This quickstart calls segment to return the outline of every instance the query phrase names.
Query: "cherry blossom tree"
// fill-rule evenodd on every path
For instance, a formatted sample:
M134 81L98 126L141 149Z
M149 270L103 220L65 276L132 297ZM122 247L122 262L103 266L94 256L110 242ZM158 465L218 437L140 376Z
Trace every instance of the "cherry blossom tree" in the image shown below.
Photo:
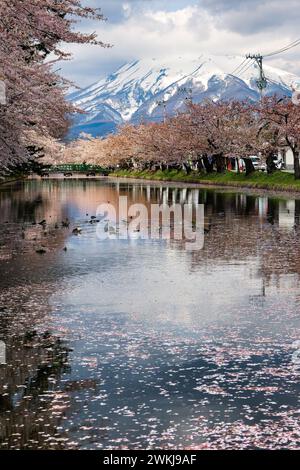
M89 19L104 20L103 16L99 10L83 7L80 0L27 0L26 2L18 0L1 0L0 5L0 79L6 84L6 103L0 105L0 171L5 173L15 166L34 156L36 149L34 142L30 142L30 136L39 134L48 137L59 138L64 135L68 128L68 115L75 110L65 99L65 92L69 84L54 71L54 65L59 60L68 58L68 54L61 49L63 43L88 43L100 46L107 46L98 40L95 34L83 34L74 29L76 22L81 19Z
M300 107L294 103L288 98L266 97L257 110L261 119L261 129L268 133L268 138L265 143L266 152L266 158L269 158L271 163L275 148L289 147L293 153L294 161L294 171L295 179L300 179L300 165L299 161L300 151Z
M235 157L241 157L245 160L247 174L254 170L252 163L249 157L258 151L259 144L258 133L259 129L254 107L248 103L235 101L229 102L217 102L207 101L206 103L190 105L188 112L189 123L193 145L196 145L195 151L200 155L202 151L202 159L205 167L208 172L213 171L213 163L216 166L217 172L221 173L225 171L226 167L226 158Z
M182 169L188 173L192 170L212 172L215 168L219 172L226 171L226 159L244 158L247 176L255 170L251 159L251 155L262 155L266 160L269 173L271 169L270 158L277 152L279 147L285 145L292 145L297 157L298 141L298 118L288 102L284 101L277 102L274 98L265 100L262 104L254 105L247 102L222 102L218 103L210 102L189 106L186 112L171 118L166 119L164 123L142 123L138 125L128 124L120 127L116 134L103 139L87 138L80 139L68 147L69 157L75 161L82 160L113 168L125 168L141 170L174 169Z

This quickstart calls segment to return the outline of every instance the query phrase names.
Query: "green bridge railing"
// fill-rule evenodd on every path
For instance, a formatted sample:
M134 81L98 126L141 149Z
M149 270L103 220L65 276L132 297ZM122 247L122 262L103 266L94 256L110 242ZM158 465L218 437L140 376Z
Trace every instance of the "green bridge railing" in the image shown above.
M54 165L49 168L48 171L53 172L78 172L82 173L93 172L103 174L108 174L109 170L100 166L96 165L86 164L63 164L59 165Z

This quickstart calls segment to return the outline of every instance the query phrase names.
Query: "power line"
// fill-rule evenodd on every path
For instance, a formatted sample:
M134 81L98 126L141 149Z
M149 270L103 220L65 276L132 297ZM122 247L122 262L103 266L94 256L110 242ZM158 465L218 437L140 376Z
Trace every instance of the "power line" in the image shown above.
M246 67L239 72L237 76L239 77L237 78L241 78L241 74L242 75L256 62L253 60L251 60L249 64L248 62L246 65Z
M258 54L248 54L244 60L236 67L230 75L234 75L234 73L238 77L244 73L253 65L253 60L251 63L247 63L250 58L257 62L260 72L260 76L258 81L258 85L260 89L265 87L265 83L266 77L265 77L262 65L262 61L264 58L273 56L287 51L299 45L300 45L300 38L291 43L279 49L264 55Z
M272 79L268 77L266 77L267 82L268 82L273 85L278 85L278 83Z
M247 58L235 69L234 70L229 76L231 76L231 80L233 80L235 78L240 78L241 80L241 75L242 75L255 63L254 59L249 62L249 59ZM236 73L237 69L239 71Z
M299 45L300 45L300 38L293 42L283 47L268 54L266 54L262 57L270 57L287 51Z
M263 68L263 58L269 57L285 52L299 45L300 45L300 38L293 42L283 47L268 54L263 55L259 54L248 54L244 60L228 75L231 76L231 81L235 77L239 78L256 62L258 66L259 70L259 77L256 82L260 91L261 99L263 95L263 91L267 86L268 82L274 84L278 84L273 80L266 77ZM156 103L159 106L163 105L164 109L164 122L166 119L166 103L164 100ZM149 118L153 120L153 117ZM249 62L250 58L252 60Z
M233 71L230 75L234 75L240 68L240 67L244 68L242 67L245 63L245 62L249 61L248 60L246 57Z

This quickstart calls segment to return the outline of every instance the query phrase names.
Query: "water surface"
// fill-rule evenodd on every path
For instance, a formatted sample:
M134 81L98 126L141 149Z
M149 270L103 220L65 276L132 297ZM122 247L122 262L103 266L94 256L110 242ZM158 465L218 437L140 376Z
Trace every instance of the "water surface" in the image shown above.
M300 340L300 246L300 200L279 198L184 186L136 183L119 180L104 179L100 181L72 180L28 181L0 188L0 339L6 343L7 363L0 366L0 448L65 449L189 448L193 449L272 448L300 448L299 413L299 372L295 342ZM117 203L119 195L127 195L130 202L149 204L153 202L203 203L205 207L205 242L203 251L187 252L183 242L140 240L99 241L96 236L96 225L88 222L101 202ZM81 236L72 235L72 228L82 227ZM44 255L35 252L42 247L46 248Z

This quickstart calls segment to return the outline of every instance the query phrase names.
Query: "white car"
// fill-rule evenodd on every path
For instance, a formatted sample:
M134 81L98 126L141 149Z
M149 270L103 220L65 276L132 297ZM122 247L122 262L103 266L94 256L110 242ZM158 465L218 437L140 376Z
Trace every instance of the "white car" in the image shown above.
M263 162L262 161L260 157L256 156L252 156L248 157L250 158L252 162L255 169L255 170L262 171L266 171L266 164Z

